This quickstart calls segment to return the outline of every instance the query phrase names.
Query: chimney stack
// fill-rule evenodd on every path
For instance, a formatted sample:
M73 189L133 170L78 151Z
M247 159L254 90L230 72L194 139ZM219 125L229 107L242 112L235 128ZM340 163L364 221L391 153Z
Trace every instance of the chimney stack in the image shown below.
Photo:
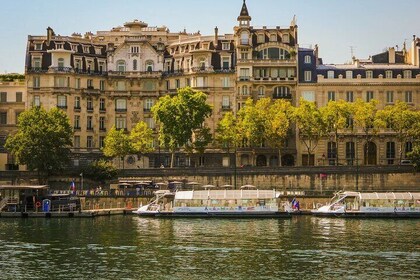
M214 29L214 46L216 47L218 44L218 29L217 25Z

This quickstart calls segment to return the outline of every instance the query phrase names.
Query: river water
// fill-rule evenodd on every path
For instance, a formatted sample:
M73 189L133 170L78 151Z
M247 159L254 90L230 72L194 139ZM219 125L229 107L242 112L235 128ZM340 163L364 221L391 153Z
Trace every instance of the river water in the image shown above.
M415 220L322 218L307 216L294 217L290 219L166 219L141 218L134 216L110 216L91 219L0 219L0 279L227 279L420 279L420 220Z

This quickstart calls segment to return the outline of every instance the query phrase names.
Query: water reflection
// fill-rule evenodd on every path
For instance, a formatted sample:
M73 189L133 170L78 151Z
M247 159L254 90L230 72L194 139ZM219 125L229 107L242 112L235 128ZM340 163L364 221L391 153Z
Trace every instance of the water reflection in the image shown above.
M0 240L2 279L52 278L103 279L281 279L289 278L302 279L368 279L414 279L419 275L420 245L417 220L380 220L334 219L311 217L295 217L289 220L193 219L157 219L128 216L118 216L92 219L20 219L0 220Z

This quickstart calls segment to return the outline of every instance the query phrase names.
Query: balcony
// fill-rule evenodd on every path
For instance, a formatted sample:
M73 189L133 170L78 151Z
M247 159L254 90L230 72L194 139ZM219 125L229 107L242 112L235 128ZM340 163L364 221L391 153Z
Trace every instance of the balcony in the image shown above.
M48 72L48 69L43 69L39 67L30 67L26 69L27 73L44 73Z
M245 64L251 64L254 66L294 66L298 65L296 59L239 59L237 62L238 65Z
M93 95L95 96L100 95L100 90L98 89L94 89L93 87L89 86L89 87L82 89L81 93L85 95Z
M231 111L232 109L233 108L229 105L222 105L221 109L223 110L221 111Z
M79 74L85 75L102 76L106 76L107 74L107 72L103 71L98 71L86 70L75 68L74 71L74 73Z
M290 94L279 94L273 93L272 98L275 99L287 99L291 100L292 98L292 94L288 93Z
M287 82L296 81L296 78L294 76L286 77L271 77L268 76L264 77L253 77L252 80L258 82Z
M192 67L191 70L193 73L213 73L214 71L213 67L211 66L209 67Z
M251 77L249 76L239 76L239 81L249 81Z
M179 76L184 74L184 70L169 70L171 71L166 71L161 74L164 76Z
M132 71L134 72L124 72L126 73L125 77L130 78L159 78L162 76L163 72L161 71L136 71L138 72Z
M215 74L216 73L235 73L235 68L233 67L230 68L216 69L214 69Z
M73 68L71 67L49 67L49 68L48 72L55 73L69 73L73 72Z
M126 113L127 111L127 109L125 108L115 108L115 112L120 113Z

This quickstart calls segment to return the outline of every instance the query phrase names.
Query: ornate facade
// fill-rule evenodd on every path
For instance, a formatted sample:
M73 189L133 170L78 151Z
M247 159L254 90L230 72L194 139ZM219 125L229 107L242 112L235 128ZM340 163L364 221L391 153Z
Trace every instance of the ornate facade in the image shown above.
M393 100L408 98L413 104L418 102L420 80L419 61L419 42L416 38L410 51L397 51L393 49L365 61L355 59L352 65L324 65L314 49L298 48L298 28L294 18L288 27L254 27L244 1L232 34L219 35L217 26L211 36L185 32L171 33L167 27L149 27L147 23L136 20L107 31L66 36L56 35L51 28L47 28L47 36L28 36L26 59L27 99L26 106L59 107L67 113L74 127L74 153L73 166L77 167L101 155L100 150L107 132L113 125L120 129L130 130L138 121L145 121L149 127L156 129L150 110L160 96L176 93L177 88L188 86L206 92L214 113L206 122L213 132L225 112L237 112L249 97L255 99L269 97L273 99L284 98L297 105L300 97L315 101L321 106L331 99L348 99L351 91L352 100L358 98L379 98L382 106L389 103L388 92L393 91ZM241 165L277 166L279 161L276 150L268 147L261 147L253 151L244 147L238 150L236 163ZM220 149L212 148L203 156L192 157L179 153L176 158L176 166L229 166L233 160ZM125 168L158 167L161 163L168 164L169 156L155 141L156 152L141 158L127 156ZM302 164L303 148L293 132L283 153L282 164L287 165ZM385 135L376 142L376 164L385 164ZM312 164L321 164L319 159L328 152L326 139L319 145ZM344 154L348 140L343 140L338 145L338 151ZM359 158L365 157L359 148Z

